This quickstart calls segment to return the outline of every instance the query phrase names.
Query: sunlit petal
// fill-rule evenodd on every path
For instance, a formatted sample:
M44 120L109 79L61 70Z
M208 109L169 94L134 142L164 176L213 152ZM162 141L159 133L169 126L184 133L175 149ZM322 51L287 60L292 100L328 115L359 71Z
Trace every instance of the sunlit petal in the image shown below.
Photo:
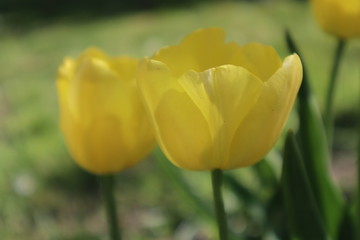
M230 154L230 159L228 168L233 168L242 167L253 164L260 160L272 147L280 135L289 114L302 80L302 66L299 57L295 54L285 59L283 66L265 83L257 103L238 127L233 139Z
M186 93L175 77L172 76L169 69L163 63L152 60L143 60L139 68L138 79L140 88L145 100L145 104L148 108L158 141L163 150L174 164L193 170L204 170L212 167L211 165L213 157L211 153L211 139L208 125L200 110Z

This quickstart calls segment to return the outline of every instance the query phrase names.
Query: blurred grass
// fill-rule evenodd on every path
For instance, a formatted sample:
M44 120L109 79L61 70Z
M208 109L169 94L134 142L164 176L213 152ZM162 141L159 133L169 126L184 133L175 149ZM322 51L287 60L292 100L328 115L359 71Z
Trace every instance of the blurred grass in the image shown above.
M324 93L336 40L330 36L322 32L316 23L307 4L302 2L280 1L269 1L260 3L228 2L198 5L187 9L166 9L149 12L138 12L80 21L64 17L50 23L38 25L28 30L19 31L19 26L6 25L6 21L0 21L0 126L2 130L0 134L0 233L3 239L103 239L97 236L104 236L106 231L102 216L102 209L99 205L98 187L96 179L77 168L68 155L58 128L58 112L55 85L56 71L64 56L76 57L89 46L97 46L111 55L130 55L139 57L152 54L155 50L165 45L176 44L187 34L195 29L210 26L217 26L225 29L229 40L243 44L254 42L273 45L283 58L287 55L283 29L288 28L300 47L308 67L312 84L321 106L323 106ZM136 167L119 175L118 197L126 231L132 239L190 239L189 234L196 232L196 226L202 223L181 224L189 216L196 216L177 196L150 159ZM351 41L345 53L345 60L341 66L336 101L336 110L340 120L346 115L348 119L352 119L356 108L359 86L360 41ZM189 181L200 188L205 189L209 179L207 174L188 173ZM208 190L200 190L207 196L211 195ZM168 196L164 196L164 192L169 192Z

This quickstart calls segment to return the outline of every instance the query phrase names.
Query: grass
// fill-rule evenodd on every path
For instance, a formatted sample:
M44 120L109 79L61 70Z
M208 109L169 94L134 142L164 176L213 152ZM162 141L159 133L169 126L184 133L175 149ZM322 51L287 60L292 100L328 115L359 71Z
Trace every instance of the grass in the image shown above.
M274 46L283 58L287 55L284 38L284 29L288 28L301 49L308 67L316 96L322 107L326 83L336 42L334 38L322 32L315 22L308 6L304 3L282 1L274 2L256 4L227 2L196 6L186 9L170 9L147 12L130 13L114 16L76 21L72 18L63 18L22 31L13 31L11 25L4 27L0 32L0 126L2 130L0 136L0 235L5 239L105 239L106 227L102 217L103 211L99 203L98 185L96 179L79 169L69 157L58 128L58 113L55 82L57 68L65 56L77 57L88 46L97 46L111 55L130 55L140 57L151 54L157 49L165 45L178 43L183 37L194 29L211 26L217 26L225 29L229 40L244 44L251 42L258 42ZM197 232L196 226L203 225L198 221L183 222L186 217L195 215L178 197L173 189L165 183L159 170L150 160L118 176L118 198L128 239L190 239L192 234L207 234L208 228L203 226L206 232ZM359 88L359 71L360 41L350 41L341 67L336 100L337 113L352 113L356 107ZM207 180L207 174L198 174L190 173L189 179L202 187ZM170 192L169 196L163 196L164 192Z

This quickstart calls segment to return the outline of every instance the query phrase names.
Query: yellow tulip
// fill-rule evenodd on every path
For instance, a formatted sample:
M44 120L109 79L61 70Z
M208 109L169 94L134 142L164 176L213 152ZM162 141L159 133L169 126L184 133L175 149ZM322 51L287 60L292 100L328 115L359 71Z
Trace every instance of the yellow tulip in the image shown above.
M209 28L196 31L187 36L179 45L167 47L159 50L151 59L144 58L140 63L137 76L140 89L153 126L158 143L168 158L177 166L191 170L233 169L250 165L259 161L273 146L280 135L292 107L302 79L302 67L300 59L296 54L289 56L282 62L273 48L254 43L246 45L242 47L235 43L224 43L225 34L222 29L214 28Z
M317 20L320 25L325 31L342 39L360 36L360 0L312 0L312 6Z
M61 128L71 155L80 166L89 171L96 174L103 174L114 173L135 164L146 156L152 149L155 140L136 86L135 76L138 60L133 58L125 57L110 58L97 49L90 48L77 59L66 58L58 70L57 86L60 108Z

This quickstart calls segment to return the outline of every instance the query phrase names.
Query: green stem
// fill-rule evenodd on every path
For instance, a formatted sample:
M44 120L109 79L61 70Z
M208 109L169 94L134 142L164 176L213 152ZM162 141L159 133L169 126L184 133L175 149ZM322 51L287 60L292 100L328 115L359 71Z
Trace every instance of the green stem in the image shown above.
M357 97L359 98L358 113L358 123L357 127L358 137L357 156L357 196L355 210L356 208L356 215L355 213L356 219L355 219L357 226L358 231L357 233L359 238L360 236L360 95ZM360 79L360 71L358 71L359 75L359 81ZM360 85L360 80L359 83Z
M324 123L327 135L329 147L330 146L331 148L332 142L334 115L334 97L336 86L337 81L336 81L340 64L341 59L343 55L346 43L347 42L343 39L339 39L338 42L336 50L333 64L331 73L326 97L324 117Z
M118 223L117 216L116 204L114 194L114 175L110 174L108 175L103 175L99 176L102 188L102 191L105 202L106 212L107 218L110 237L111 240L121 240L121 236Z
M218 227L219 235L219 240L227 240L228 238L228 231L226 215L224 205L221 187L222 187L222 170L218 169L211 171L212 184L213 192L214 204L216 215Z

